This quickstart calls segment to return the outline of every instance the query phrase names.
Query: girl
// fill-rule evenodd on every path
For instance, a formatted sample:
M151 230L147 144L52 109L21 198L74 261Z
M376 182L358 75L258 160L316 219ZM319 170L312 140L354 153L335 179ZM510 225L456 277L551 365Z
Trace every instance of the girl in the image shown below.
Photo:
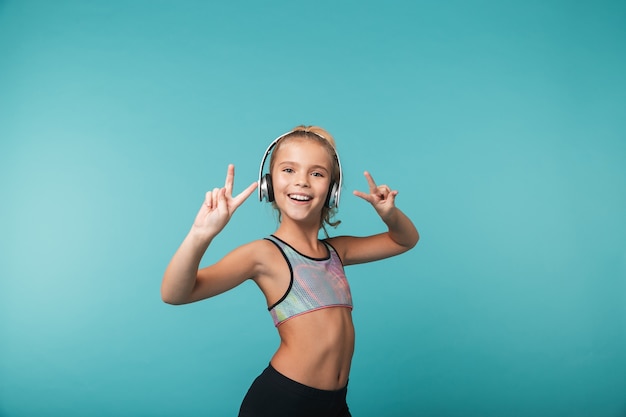
M279 333L281 342L269 365L253 383L243 401L239 416L341 417L350 416L346 400L348 378L354 349L354 329L352 321L352 299L342 266L374 261L403 253L416 245L419 235L412 222L394 205L397 192L384 185L377 186L369 172L364 172L369 188L369 193L354 191L355 195L370 203L389 229L385 232L367 237L340 236L318 240L319 230L340 223L330 221L338 205L341 186L341 167L332 136L322 128L311 126L299 126L275 141L268 149L261 165L261 171L271 148L270 174L260 178L260 195L273 203L279 214L279 226L273 235L238 247L213 265L199 269L201 259L214 237L222 230L238 207L251 195L258 184L254 183L233 198L234 166L229 164L224 188L209 190L191 229L165 271L161 289L163 302L174 304L190 303L218 295L252 278L264 295Z

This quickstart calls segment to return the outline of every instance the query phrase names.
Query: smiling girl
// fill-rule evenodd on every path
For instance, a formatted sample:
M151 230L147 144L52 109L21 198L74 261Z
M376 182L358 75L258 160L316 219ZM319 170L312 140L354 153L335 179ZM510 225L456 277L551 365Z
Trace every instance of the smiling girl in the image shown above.
M173 257L165 272L161 289L163 302L174 304L184 304L212 297L235 287L248 279L253 280L264 294L271 315L278 330L281 342L269 365L253 383L243 401L239 416L344 417L350 415L346 401L347 387L355 339L352 318L352 298L344 270L344 266L374 261L400 254L414 247L419 238L416 228L406 215L394 205L397 192L384 185L377 185L368 171L364 174L369 186L369 192L353 191L355 195L370 203L388 228L382 233L364 237L342 236L319 239L319 230L339 224L331 220L338 206L342 179L341 167L332 136L321 127L299 126L275 140L266 153L261 168L271 149L270 174L260 178L260 196L271 202L279 213L279 226L273 234L235 249L213 265L199 269L200 260L215 236L222 230L238 207L251 195L258 184L254 183L233 198L234 166L228 166L225 186L208 192L190 231Z

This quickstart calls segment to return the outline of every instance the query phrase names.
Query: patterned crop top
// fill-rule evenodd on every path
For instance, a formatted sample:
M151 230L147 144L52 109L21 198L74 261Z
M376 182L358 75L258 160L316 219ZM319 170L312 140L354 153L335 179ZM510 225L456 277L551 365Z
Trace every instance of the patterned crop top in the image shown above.
M326 258L319 259L306 256L300 253L288 244L271 234L267 239L278 247L285 259L289 267L291 276L289 287L281 299L268 309L276 326L293 317L320 309L331 307L346 307L352 309L352 299L350 290L340 258L333 247L328 242L323 242L327 248L329 253Z

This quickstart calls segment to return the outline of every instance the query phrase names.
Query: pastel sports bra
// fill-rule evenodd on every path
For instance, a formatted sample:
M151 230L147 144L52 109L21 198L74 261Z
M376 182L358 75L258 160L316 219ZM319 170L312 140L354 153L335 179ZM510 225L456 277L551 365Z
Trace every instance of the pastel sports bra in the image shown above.
M327 248L329 253L327 257L319 259L309 257L300 253L288 244L275 236L271 235L265 239L272 242L279 248L289 267L291 276L289 286L283 297L268 309L276 326L293 317L320 309L331 307L346 307L352 309L353 305L350 289L341 261L335 250L329 243L322 241Z

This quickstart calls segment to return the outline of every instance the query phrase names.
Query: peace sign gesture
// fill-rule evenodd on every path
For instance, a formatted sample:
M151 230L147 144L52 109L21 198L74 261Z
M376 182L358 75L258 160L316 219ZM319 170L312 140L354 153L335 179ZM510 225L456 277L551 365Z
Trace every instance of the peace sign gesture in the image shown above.
M389 186L383 185L378 186L369 172L365 171L364 174L369 186L369 193L366 193L354 190L353 194L369 202L375 209L381 218L385 220L393 209L395 208L395 198L398 193L398 190L391 190Z
M226 225L236 210L252 193L257 185L256 181L235 197L232 196L232 192L234 183L234 165L230 164L228 167L224 188L216 188L206 193L205 200L196 217L194 224L194 228L204 234L211 238L218 234Z

